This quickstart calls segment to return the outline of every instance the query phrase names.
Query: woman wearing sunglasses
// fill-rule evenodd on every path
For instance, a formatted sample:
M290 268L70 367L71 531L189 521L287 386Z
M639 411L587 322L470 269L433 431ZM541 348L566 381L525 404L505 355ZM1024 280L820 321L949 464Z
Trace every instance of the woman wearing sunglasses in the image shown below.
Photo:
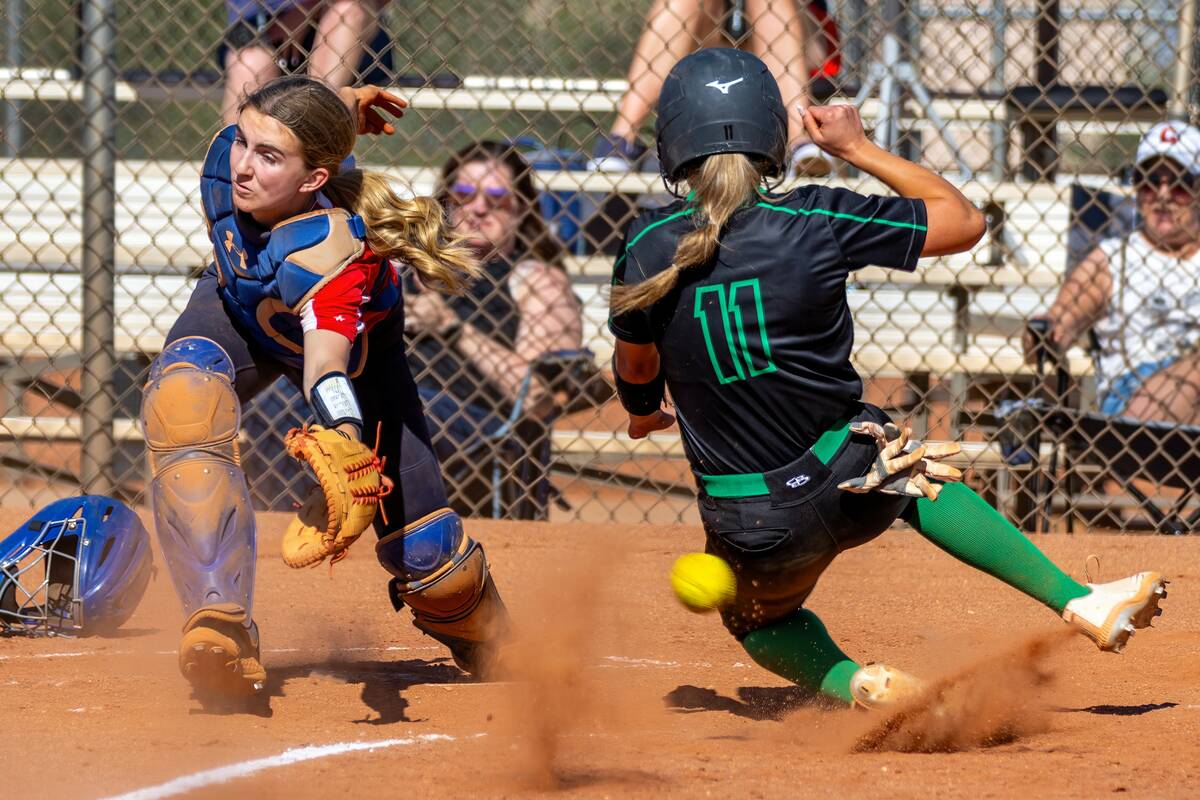
M529 164L509 145L493 141L478 141L459 149L442 166L438 195L456 232L463 236L483 264L482 273L457 297L424 290L413 276L408 276L405 294L410 359L427 412L434 445L451 487L451 501L460 512L479 512L489 508L491 475L481 475L478 462L465 455L481 437L495 433L509 416L532 361L549 351L581 346L581 309L562 264L562 248L541 219ZM543 385L534 380L527 395L525 421L516 435L530 445L526 450L533 459L546 429L542 423L554 410L553 398ZM544 503L544 483L529 488Z
M1136 229L1126 237L1105 239L1070 273L1045 318L1049 323L1048 341L1053 348L1065 351L1089 326L1095 333L1101 350L1097 362L1097 394L1101 413L1147 420L1161 420L1194 424L1200 421L1200 384L1197 348L1200 343L1200 129L1179 123L1159 123L1140 142L1133 171L1138 217ZM1026 352L1032 355L1034 342L1026 340Z

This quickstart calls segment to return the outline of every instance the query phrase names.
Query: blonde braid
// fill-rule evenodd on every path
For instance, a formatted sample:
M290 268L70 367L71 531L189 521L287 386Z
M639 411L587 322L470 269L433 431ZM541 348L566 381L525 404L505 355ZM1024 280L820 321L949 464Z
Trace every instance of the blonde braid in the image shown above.
M329 179L324 191L335 204L348 209L362 217L367 229L367 241L374 253L380 257L403 259L416 270L425 286L446 293L460 293L480 272L479 262L472 251L449 225L442 207L430 197L419 197L407 200L397 195L384 174L355 169Z
M675 287L682 271L706 263L716 254L721 230L736 211L753 198L762 179L762 170L744 154L734 153L709 156L689 173L687 181L692 191L692 201L695 205L695 229L680 237L670 267L646 280L635 284L614 286L611 291L611 308L614 315L646 307L661 299Z

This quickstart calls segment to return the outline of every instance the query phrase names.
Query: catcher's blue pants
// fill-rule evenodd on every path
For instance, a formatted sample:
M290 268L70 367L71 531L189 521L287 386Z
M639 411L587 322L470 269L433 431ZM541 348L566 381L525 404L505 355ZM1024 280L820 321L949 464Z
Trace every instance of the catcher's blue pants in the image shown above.
M403 306L399 306L370 331L370 346L365 367L353 382L364 417L364 439L371 445L377 426L382 423L379 456L386 458L384 473L395 482L395 488L382 502L389 524L385 527L382 514L376 515L374 526L379 537L449 505L439 466L431 445L421 403L406 357L403 334ZM297 386L302 386L302 374L267 355L228 315L217 292L217 278L211 268L202 275L186 307L167 335L167 343L188 336L201 336L214 340L226 351L235 366L235 387L243 404L283 374Z

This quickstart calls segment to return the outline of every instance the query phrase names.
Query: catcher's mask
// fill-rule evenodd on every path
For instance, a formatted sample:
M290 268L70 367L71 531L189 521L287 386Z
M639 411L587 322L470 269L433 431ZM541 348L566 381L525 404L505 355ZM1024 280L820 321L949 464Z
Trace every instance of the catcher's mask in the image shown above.
M0 634L75 635L107 634L129 619L145 592L152 570L149 535L136 514L121 502L106 496L90 495L59 500L45 507L0 543Z
M780 175L786 158L787 115L778 84L764 63L752 54L730 48L706 48L681 59L669 72L660 94L657 112L656 137L662 177L670 183L678 183L691 163L705 156L721 153L742 153L767 163L766 177Z

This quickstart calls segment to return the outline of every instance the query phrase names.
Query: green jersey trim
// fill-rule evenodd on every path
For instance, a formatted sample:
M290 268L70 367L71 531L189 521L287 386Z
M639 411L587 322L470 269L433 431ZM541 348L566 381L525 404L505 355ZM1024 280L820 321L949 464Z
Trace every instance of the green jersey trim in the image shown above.
M614 263L614 286L615 284L615 272L617 268L625 258L628 251L632 247L646 234L651 230L661 225L683 216L689 215L695 212L695 208L686 208L648 225L641 231L630 241L626 245Z
M727 498L736 498L768 495L769 491L763 473L746 473L723 475L699 475L705 491L710 497ZM840 421L822 434L810 449L822 464L828 464L849 437L851 420L847 418Z
M873 223L887 226L917 230L927 232L927 226L914 223L896 221L879 218L864 217L840 212L835 212L825 209L795 209L773 205L765 202L757 202L755 206L777 212L785 213L795 216L823 215L835 218L846 219L858 222Z
M835 218L846 219L858 222L871 223L900 228L910 229L927 232L927 225L870 217L866 217L823 209L794 209L761 201L754 204L755 207L796 216L824 215ZM614 264L614 285L616 269L625 258L628 251L646 234L652 229L678 218L693 214L697 209L689 207L648 225L633 238L619 255Z

